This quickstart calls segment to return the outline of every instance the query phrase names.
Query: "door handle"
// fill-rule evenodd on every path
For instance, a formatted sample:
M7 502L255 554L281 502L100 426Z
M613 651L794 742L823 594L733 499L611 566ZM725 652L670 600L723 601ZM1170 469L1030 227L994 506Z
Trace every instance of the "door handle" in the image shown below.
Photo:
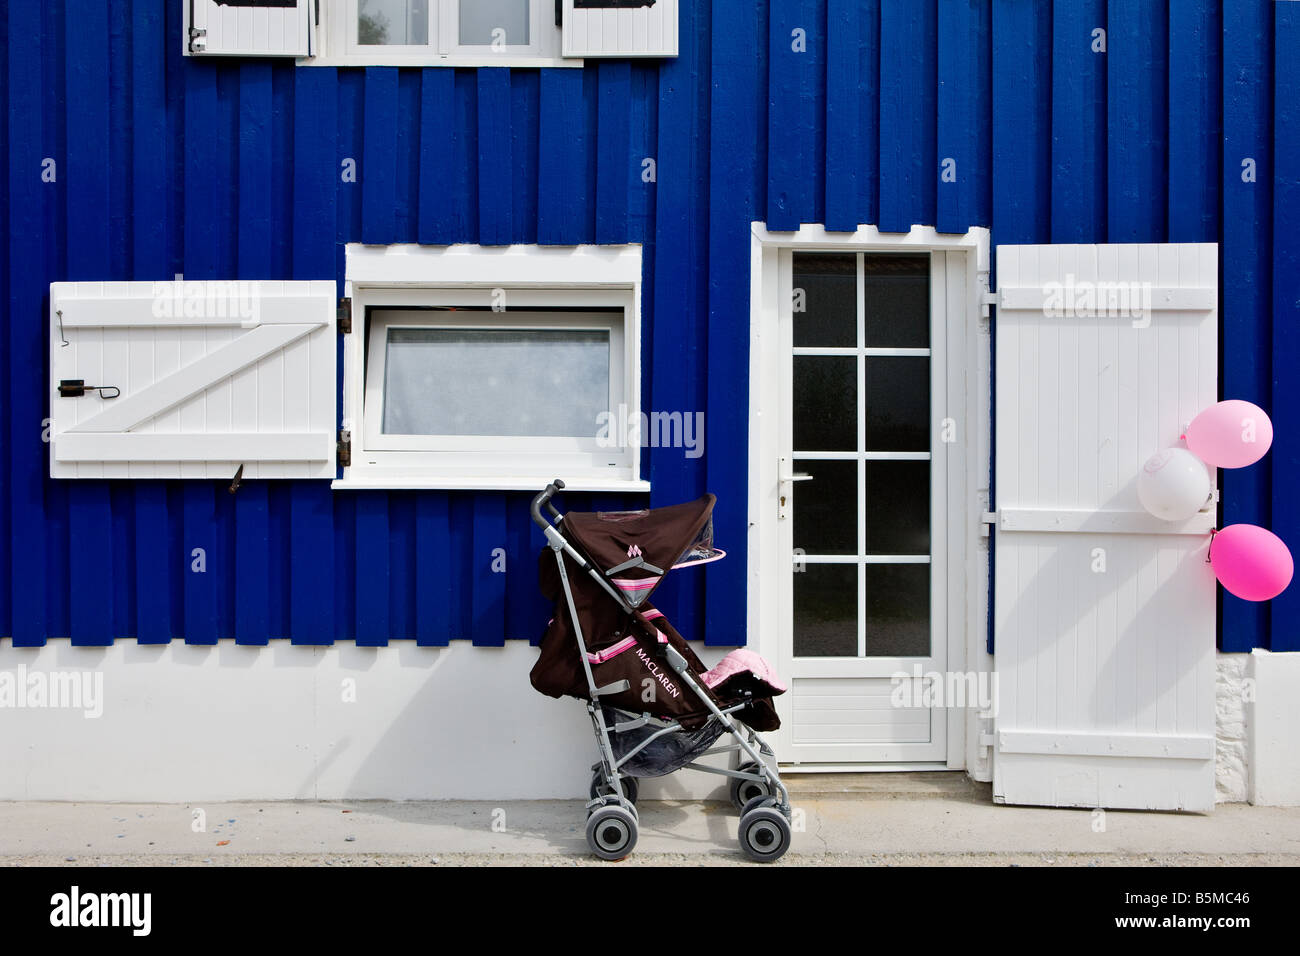
M796 473L792 471L790 459L783 457L778 461L778 520L785 520L789 515L789 509L790 497L788 493L790 483L813 480L814 476L807 473Z
M778 461L778 481L783 483L788 482L813 480L814 476L807 473L796 473L792 471L792 464L789 458L781 457Z

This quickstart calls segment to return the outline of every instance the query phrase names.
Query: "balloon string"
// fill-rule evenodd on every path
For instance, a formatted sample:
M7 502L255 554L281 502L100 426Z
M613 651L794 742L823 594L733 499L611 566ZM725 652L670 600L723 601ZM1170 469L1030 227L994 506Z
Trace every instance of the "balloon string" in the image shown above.
M1212 563L1211 558L1213 544L1215 535L1217 534L1219 529L1212 529L1210 531L1211 536L1209 545L1207 548L1207 554L1206 563Z

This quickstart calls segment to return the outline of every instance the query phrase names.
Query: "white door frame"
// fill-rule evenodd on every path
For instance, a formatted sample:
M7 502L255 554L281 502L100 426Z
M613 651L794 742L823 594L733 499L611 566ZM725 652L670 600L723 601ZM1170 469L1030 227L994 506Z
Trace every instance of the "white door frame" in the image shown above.
M915 226L907 233L883 233L873 226L862 226L854 233L829 232L821 225L804 225L794 232L769 232L761 222L751 226L749 531L747 577L748 623L751 646L770 660L778 659L781 637L781 588L772 585L789 571L789 555L782 560L776 516L779 496L778 461L781 454L779 391L763 385L779 380L781 355L779 254L784 250L843 252L931 252L959 256L962 278L948 280L945 296L948 308L947 375L950 395L964 396L962 407L935 413L954 420L958 433L949 454L947 632L947 672L992 674L992 661L986 650L988 599L988 541L985 521L989 498L990 345L987 301L990 233L980 226L961 234L940 234L930 227ZM967 769L975 779L991 780L991 722L975 707L947 708L947 769ZM907 765L802 765L798 770L875 770L908 769ZM783 720L790 719L783 697L775 699Z

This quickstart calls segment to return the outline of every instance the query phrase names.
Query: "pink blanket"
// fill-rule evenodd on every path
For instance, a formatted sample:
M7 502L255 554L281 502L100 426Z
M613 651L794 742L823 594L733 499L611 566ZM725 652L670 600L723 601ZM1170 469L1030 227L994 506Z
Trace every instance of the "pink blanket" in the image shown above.
M782 693L787 689L787 685L781 681L769 664L762 656L750 650L742 648L728 653L717 665L702 675L704 681L708 687L715 688L731 677L747 672L755 678L769 685L775 693Z

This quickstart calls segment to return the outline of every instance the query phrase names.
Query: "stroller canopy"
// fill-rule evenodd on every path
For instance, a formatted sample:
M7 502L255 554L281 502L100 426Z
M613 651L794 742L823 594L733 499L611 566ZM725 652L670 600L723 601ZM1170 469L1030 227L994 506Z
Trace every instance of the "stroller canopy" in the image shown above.
M564 527L573 543L583 551L626 596L633 607L642 605L671 569L706 563L723 557L725 553L713 547L712 513L717 497L710 493L694 501L660 508L621 512L568 512L564 518Z
M567 572L562 580L549 543L540 556L539 581L543 594L554 602L554 614L540 642L540 655L529 676L534 688L553 697L572 696L591 700L592 687L609 687L622 681L626 687L601 695L601 705L678 721L693 731L711 718L704 696L716 702L742 699L747 705L741 719L754 730L774 729L780 723L769 698L785 688L744 666L710 673L679 632L648 600L672 568L702 564L724 556L713 546L711 517L716 498L709 494L695 501L656 509L622 512L569 512L559 521L563 536L591 566L580 568L571 553L562 556ZM671 646L684 659L693 679L693 694L664 662L664 646ZM658 759L652 760L659 769L641 766L641 775L668 772L671 762ZM694 749L678 754L689 761ZM648 699L645 695L647 686L657 689ZM605 589L619 591L620 601ZM697 742L706 747L710 740L702 737ZM584 670L583 655L591 677Z

